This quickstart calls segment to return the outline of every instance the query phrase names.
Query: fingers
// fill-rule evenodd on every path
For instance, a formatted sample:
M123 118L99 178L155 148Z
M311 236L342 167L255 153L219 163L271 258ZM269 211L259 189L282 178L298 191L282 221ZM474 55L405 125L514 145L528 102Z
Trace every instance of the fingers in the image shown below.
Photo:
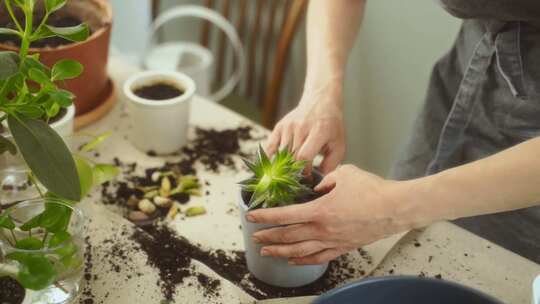
M290 126L288 126L283 128L280 141L279 148L280 150L286 147L291 148L291 144L293 139L294 131Z
M275 129L272 132L266 143L265 148L266 153L270 156L271 156L276 153L279 147L281 136L281 125L277 125Z
M294 257L289 259L289 263L295 265L311 265L322 264L330 261L334 259L347 252L349 250L338 248L329 248L331 249L326 249L322 251L308 256L300 257Z
M298 224L313 221L318 215L319 200L323 198L320 198L311 202L283 207L260 209L251 211L246 215L246 219L251 222L257 223L276 224L280 225L291 224Z
M299 159L305 160L312 161L326 143L324 137L312 130L307 137L301 148L299 150L296 156Z
M313 189L317 192L328 192L334 188L336 184L336 173L335 171L323 177L322 181L317 185Z
M335 148L329 151L325 156L323 161L320 166L321 171L324 175L325 174L332 171L336 169L339 164L343 159L345 153L344 148L338 147L340 148Z
M313 224L298 224L282 227L278 227L269 229L261 230L253 234L252 238L255 243L270 244L275 244L296 243L302 241L316 239L320 239L322 235L317 227Z
M293 244L281 245L274 245L266 246L262 248L260 254L263 256L268 256L290 258L300 258L313 255L333 246L328 245L323 242L315 240L311 240Z
M308 135L308 131L304 125L300 124L295 129L293 140L292 148L291 152L295 153L300 149L303 143Z

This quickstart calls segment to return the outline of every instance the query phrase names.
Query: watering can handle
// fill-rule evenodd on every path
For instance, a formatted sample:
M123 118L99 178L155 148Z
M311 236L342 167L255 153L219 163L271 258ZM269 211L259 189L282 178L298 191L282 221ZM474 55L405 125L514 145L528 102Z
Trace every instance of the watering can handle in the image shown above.
M231 92L238 83L244 71L244 52L242 44L238 35L235 29L228 20L218 13L205 7L194 5L181 5L168 10L157 17L152 25L149 41L146 54L155 40L153 40L158 30L158 29L168 22L174 19L186 17L194 17L204 19L214 24L224 32L230 41L235 52L236 60L238 64L235 70L231 76L220 89L213 93L210 98L217 101L221 100Z

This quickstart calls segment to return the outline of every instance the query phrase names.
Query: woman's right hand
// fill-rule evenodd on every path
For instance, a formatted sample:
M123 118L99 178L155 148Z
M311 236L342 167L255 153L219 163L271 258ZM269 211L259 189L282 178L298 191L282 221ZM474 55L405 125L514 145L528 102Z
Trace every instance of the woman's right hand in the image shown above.
M279 149L287 146L295 155L297 159L312 161L318 154L322 154L324 158L320 166L320 171L324 174L334 170L338 166L345 156L346 147L345 130L343 116L341 89L333 90L329 89L305 90L298 106L281 119L276 125L270 136L266 145L266 150L269 155L273 154Z

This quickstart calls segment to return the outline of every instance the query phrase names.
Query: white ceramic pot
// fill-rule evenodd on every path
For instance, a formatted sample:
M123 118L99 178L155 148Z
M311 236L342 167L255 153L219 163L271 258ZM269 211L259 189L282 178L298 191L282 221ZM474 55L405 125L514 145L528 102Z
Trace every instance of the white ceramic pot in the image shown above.
M144 152L153 151L159 154L169 154L177 151L186 144L189 121L190 105L192 101L196 88L194 81L186 75L178 72L168 71L146 71L134 75L125 82L123 90L128 102L128 109L132 127L130 137L131 142L139 149ZM163 100L150 100L142 98L134 94L134 90L143 86L151 85L160 82L171 83L184 91L182 95L174 98Z
M242 228L244 239L246 261L248 269L252 275L261 281L271 285L290 288L303 286L312 283L321 277L326 271L328 267L328 263L317 265L312 265L300 266L288 264L287 259L261 256L260 252L262 245L254 243L251 237L256 231L276 227L276 225L260 224L248 222L245 218L248 208L242 196L242 191L239 191L239 203Z

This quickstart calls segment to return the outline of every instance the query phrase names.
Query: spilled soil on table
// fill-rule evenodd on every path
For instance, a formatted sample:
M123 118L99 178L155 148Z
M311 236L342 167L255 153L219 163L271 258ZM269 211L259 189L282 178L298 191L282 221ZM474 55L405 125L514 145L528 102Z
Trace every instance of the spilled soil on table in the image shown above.
M241 146L244 142L253 141L262 139L253 135L252 126L241 126L236 128L220 130L199 128L195 128L195 137L191 139L185 147L174 156L178 156L178 160L165 162L163 165L139 170L137 162L130 163L126 162L117 157L113 159L114 165L121 169L122 175L117 181L103 183L101 191L102 202L106 205L116 205L122 207L125 218L129 212L135 210L135 206L129 206L128 202L132 198L139 200L143 198L145 193L140 189L160 186L160 180L152 179L152 175L157 172L163 173L170 172L177 176L196 175L197 171L197 165L202 166L204 170L219 173L224 169L229 170L238 170L238 164L236 160L240 157L246 157L249 153L242 151ZM181 204L185 204L189 202L191 195L184 193L177 193L170 198ZM152 215L152 220L159 218L164 218L167 213L164 209L158 209L156 213ZM175 179L171 179L171 188L177 187ZM147 156L153 157L157 156L154 152L150 151ZM208 182L203 183L208 186Z
M176 287L184 282L188 277L196 277L205 289L204 294L208 297L219 297L220 281L209 277L194 270L191 260L196 260L206 265L220 276L241 288L256 299L265 299L311 295L318 295L335 287L346 280L354 278L355 269L344 259L339 259L331 263L327 272L317 281L309 285L297 288L282 288L269 285L254 278L247 269L244 252L240 251L207 250L177 235L165 225L155 224L134 231L131 237L147 255L147 263L158 270L160 278L158 283L166 300L174 299Z

